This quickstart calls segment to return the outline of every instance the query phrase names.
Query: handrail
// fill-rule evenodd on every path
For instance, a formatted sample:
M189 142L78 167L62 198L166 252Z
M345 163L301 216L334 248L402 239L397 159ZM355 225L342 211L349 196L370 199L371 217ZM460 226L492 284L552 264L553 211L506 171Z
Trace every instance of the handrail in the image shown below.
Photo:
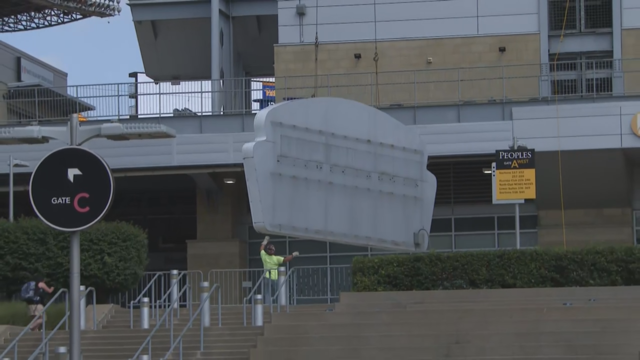
M174 287L178 286L182 277L186 274L186 272L182 272L176 280L176 282L170 286L168 290L159 301L159 304L163 304L166 298L171 294ZM177 299L178 309L179 307L180 302L179 300L183 291L180 291L178 296L174 301L170 301L171 303L169 307L173 308L174 304ZM159 312L156 312L156 322L160 322L159 316ZM187 281L185 288L190 286ZM178 318L179 316L179 311L178 313Z
M166 354L161 360L166 360L171 354L178 343L180 344L180 355L178 360L182 360L182 343L183 337L186 333L192 326L193 322L206 304L208 304L208 301L213 293L217 288L218 292L218 326L221 327L222 326L221 315L221 290L219 284L215 284L210 291L209 291L204 299L201 299L201 303L193 316L182 332L178 337L175 342L173 342L170 348ZM204 351L204 323L201 319L200 330L200 351Z
M9 345L0 355L0 359L4 359L11 349L14 348L14 359L18 359L18 342L26 333L30 331L31 326L37 321L38 317L35 317L23 330ZM43 308L42 313L44 316L42 316L43 323L42 324L42 338L44 343L45 337L46 314L44 315L46 311L62 293L68 293L68 290L63 288L59 290L59 291L54 297L50 299L48 304ZM68 299L65 300L66 306L68 312Z
M49 342L50 340L60 328L63 322L68 323L68 318L70 315L70 311L67 310L65 315L58 324L35 350L32 354L27 360L34 360L41 352L43 345L45 353L44 360L47 360L49 357ZM91 292L93 293L93 303L94 307L93 312L93 330L97 330L96 317L96 307L95 309L96 301L96 292L94 287L88 287L85 292L81 299L86 299L87 295ZM81 309L81 311L86 310L87 309Z
M277 309L279 313L280 311L280 303L277 299L278 296L280 292L288 283L288 281L290 277L294 272L297 268L291 268L287 274L282 284L279 284L277 290L271 300L270 309L271 313L273 313L273 307L274 301L278 301ZM287 305L286 303L287 312L289 312L289 304L290 302L288 298L287 300Z
M247 324L246 305L247 300L253 296L253 295L256 291L259 285L262 284L266 274L266 271L261 277L252 290L243 300L243 322L245 327Z
M152 298L153 296L152 304L154 303L155 297L155 282L158 277L165 274L165 272L160 272L155 275L151 280L149 284L144 288L139 296L134 300L130 303L130 328L133 329L133 304L139 302L144 295L149 289L151 286L152 290ZM153 318L153 312L151 317Z
M186 290L192 287L188 285L183 288L178 297L171 302L169 307L159 321L157 321L156 325L149 335L131 359L132 360L137 359L147 344L149 345L149 358L151 358L151 340L153 336L158 330L163 322L167 317L170 312L172 314L174 309L173 306L176 302L179 302L180 297L184 292ZM173 316L171 316L170 340L173 344Z

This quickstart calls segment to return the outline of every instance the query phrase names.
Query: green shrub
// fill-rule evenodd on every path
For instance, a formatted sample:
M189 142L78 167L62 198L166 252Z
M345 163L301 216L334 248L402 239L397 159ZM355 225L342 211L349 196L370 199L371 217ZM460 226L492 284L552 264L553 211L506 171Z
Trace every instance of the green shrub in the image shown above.
M22 285L39 274L46 278L48 285L53 286L57 289L68 287L69 277L69 234L52 229L38 219L23 218L11 223L0 219L0 292L9 297L19 292ZM127 290L136 285L142 276L147 263L147 236L143 230L133 225L122 222L101 222L81 233L81 284L96 288L101 295Z
M640 247L604 247L575 250L561 250L545 249L434 253L415 255L396 255L354 259L352 270L353 290L359 292L476 289L563 287L616 286L640 285Z
M27 326L32 320L31 316L28 315L27 306L24 302L0 302L0 325ZM56 326L65 315L65 303L53 304L46 310L46 329L51 330Z

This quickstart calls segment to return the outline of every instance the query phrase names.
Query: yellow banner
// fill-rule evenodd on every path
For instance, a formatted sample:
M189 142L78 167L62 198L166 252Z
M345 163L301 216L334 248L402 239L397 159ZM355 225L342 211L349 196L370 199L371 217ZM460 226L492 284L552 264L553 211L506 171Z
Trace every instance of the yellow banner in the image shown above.
M532 199L536 199L536 169L518 169L508 170L504 169L502 170L496 170L496 200L509 200Z

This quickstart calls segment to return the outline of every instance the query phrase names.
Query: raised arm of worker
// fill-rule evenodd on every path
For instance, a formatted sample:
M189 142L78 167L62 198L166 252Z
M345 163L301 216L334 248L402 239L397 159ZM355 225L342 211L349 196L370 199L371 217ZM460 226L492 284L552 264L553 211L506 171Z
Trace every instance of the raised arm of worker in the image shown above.
M294 252L293 254L283 258L282 261L282 263L286 263L291 261L294 257L299 256L299 252ZM261 244L261 245L260 249L261 255L264 250L270 239L270 237L268 236L266 236Z
M260 252L264 251L265 247L268 243L270 239L270 237L269 236L265 236L265 237L262 243L261 242Z

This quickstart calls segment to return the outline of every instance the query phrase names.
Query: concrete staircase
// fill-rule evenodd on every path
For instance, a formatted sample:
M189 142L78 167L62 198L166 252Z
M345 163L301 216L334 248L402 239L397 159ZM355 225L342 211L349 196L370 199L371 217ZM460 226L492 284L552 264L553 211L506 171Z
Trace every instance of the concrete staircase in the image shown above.
M334 312L274 314L270 324L265 324L264 335L259 337L257 349L251 349L251 360L325 360L416 359L503 360L507 359L530 360L637 360L640 349L640 287L613 287L608 288L509 289L505 290L476 290L370 293L343 293Z
M249 360L249 349L256 347L258 336L263 335L263 327L251 327L251 306L247 307L247 318L248 326L243 326L243 306L223 306L222 315L222 327L218 327L217 306L211 306L211 327L204 330L204 351L200 351L200 317L198 316L184 338L182 349L182 359L187 360ZM83 360L129 360L144 342L156 324L155 319L151 321L151 330L140 330L140 310L134 310L134 329L130 329L130 314L128 309L117 308L99 331L83 331L82 336L82 344ZM171 345L171 330L163 325L153 337L151 345L151 359L157 360L165 356ZM28 333L19 341L18 360L26 360L42 342L42 333ZM189 310L181 308L179 319L174 317L174 328L173 337L175 341L189 321ZM59 330L50 342L50 359L55 359L54 349L59 346L68 346L68 332ZM292 313L325 311L327 306L306 305L292 308ZM10 336L0 346L1 353L20 332L10 332ZM265 307L263 316L265 324L271 321L270 307ZM170 358L179 359L179 348L177 346ZM149 349L145 348L143 355L149 355ZM13 360L14 352L12 351L8 355ZM199 305L195 304L193 309L194 313Z

